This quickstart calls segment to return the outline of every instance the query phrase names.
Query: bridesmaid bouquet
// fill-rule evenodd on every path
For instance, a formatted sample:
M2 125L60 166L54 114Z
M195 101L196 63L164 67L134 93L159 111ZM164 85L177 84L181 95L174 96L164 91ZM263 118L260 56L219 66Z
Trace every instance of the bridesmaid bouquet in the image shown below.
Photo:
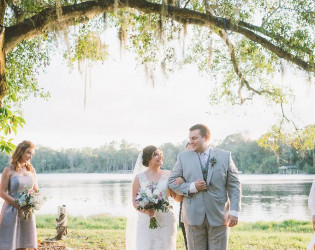
M29 187L25 187L23 191L19 193L17 198L15 201L20 207L24 212L24 219L27 220L30 214L30 213L34 213L34 210L39 210L44 202L46 201L46 197L41 195L39 191L39 190L34 191L33 189Z
M160 211L165 212L172 208L172 207L169 202L168 197L160 191L159 190L156 183L151 183L145 188L140 188L137 194L135 201L138 207L136 208L139 210L145 210L152 209L156 211ZM155 229L159 226L155 217L151 217L153 218L150 218L150 223L149 228L151 229Z

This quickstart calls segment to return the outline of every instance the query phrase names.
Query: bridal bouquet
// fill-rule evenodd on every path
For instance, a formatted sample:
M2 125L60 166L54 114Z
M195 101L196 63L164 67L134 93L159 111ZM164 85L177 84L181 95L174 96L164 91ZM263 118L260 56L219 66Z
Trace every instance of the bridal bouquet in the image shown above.
M169 202L168 197L164 194L157 188L157 184L153 183L151 183L145 188L140 188L137 194L135 201L138 207L136 208L139 210L143 210L152 209L156 211L160 211L165 212L172 208L172 207ZM150 224L149 228L154 229L158 227L158 225L157 221L155 217L151 217L153 218L150 218Z
M24 217L26 221L31 213L34 213L34 210L39 210L42 205L46 200L46 197L42 196L39 191L39 190L34 191L33 189L29 187L25 187L23 191L19 193L17 198L15 201L20 207L24 212Z

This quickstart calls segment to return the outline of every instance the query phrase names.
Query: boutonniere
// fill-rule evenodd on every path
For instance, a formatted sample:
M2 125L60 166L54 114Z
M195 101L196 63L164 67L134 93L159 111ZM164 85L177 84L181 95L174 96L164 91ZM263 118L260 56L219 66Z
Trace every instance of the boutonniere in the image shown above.
M213 157L211 159L210 157L210 161L212 168L216 163L216 159L217 158Z

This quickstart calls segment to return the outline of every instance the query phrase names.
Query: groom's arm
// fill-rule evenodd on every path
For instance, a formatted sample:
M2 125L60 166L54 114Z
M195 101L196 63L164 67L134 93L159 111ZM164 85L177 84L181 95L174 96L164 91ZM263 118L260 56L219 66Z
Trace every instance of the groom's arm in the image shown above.
M240 211L241 207L241 185L239 180L238 171L232 159L231 154L230 152L229 154L229 164L228 171L227 188L228 194L230 201L230 214L236 217L238 217L238 212Z
M176 178L181 177L183 178L183 169L180 158L180 155L178 155L177 158L175 165L170 175L168 182L169 188L177 193L181 195L188 196L189 194L190 184L192 183L186 182L185 182L181 184L176 184L174 183Z

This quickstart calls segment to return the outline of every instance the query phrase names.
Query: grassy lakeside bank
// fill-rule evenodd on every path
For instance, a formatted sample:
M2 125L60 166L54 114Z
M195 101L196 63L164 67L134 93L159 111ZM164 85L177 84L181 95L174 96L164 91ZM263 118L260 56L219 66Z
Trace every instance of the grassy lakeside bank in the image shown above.
M229 249L233 250L264 249L305 249L312 235L312 227L311 222L290 220L279 222L261 222L241 223L236 227L230 230ZM108 215L99 215L85 218L68 216L68 235L65 240L54 243L50 249L61 249L66 246L73 249L97 249L120 250L125 249L125 234L126 218L122 217L116 217ZM55 216L51 215L36 215L38 238L42 243L45 239L54 237L56 232L55 229ZM178 229L177 245L177 249L184 249L184 243L182 233ZM48 249L48 245L46 245L45 249Z

